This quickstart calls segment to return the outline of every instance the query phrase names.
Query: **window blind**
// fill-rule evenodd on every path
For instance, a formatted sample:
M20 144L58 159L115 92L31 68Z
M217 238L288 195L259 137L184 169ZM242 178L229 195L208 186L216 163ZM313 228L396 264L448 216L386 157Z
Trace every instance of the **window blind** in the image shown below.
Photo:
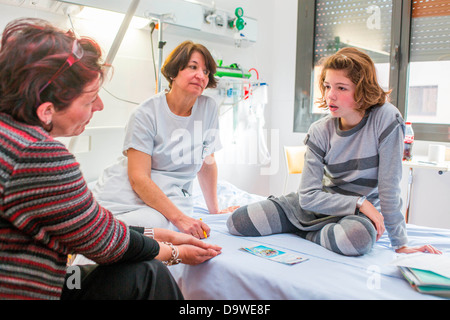
M413 1L412 12L411 35L410 61L414 62L421 61L439 61L450 60L450 0L417 0Z
M391 38L392 0L316 0L316 7L315 36L315 64L323 57L328 56L334 53L342 47L352 46L360 48L366 51L376 63L389 62Z

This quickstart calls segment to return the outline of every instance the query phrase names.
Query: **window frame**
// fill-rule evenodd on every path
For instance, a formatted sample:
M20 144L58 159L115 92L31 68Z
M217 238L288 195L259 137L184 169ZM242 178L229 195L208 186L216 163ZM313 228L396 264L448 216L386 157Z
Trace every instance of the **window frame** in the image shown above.
M297 29L296 67L295 82L294 113L293 130L295 133L297 121L300 128L300 132L307 132L311 123L315 121L315 115L311 112L312 102L311 100L313 87L314 57L314 44L315 20L316 0L298 0ZM306 115L307 119L302 118ZM321 117L319 115L317 119Z
M311 123L323 116L312 113L312 98L314 67L314 44L316 0L300 0L298 4L297 45L294 110L293 132L307 132ZM405 118L407 101L410 52L410 46L412 15L412 0L394 0L392 6L391 43L389 86L392 91L390 98L391 103L395 105ZM450 142L450 125L444 124L418 123L414 122L413 126L416 140Z

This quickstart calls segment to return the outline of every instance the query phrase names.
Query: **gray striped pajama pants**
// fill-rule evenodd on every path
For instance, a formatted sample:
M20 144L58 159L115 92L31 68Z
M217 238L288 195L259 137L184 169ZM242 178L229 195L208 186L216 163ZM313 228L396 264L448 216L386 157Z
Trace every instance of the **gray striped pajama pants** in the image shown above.
M334 252L348 256L356 256L363 255L371 250L376 240L376 231L371 221L364 214L345 216L336 223L331 223L327 224L319 230L315 231L304 231L300 230L289 221L281 207L276 203L270 200L264 200L259 202L238 208L227 220L227 226L230 233L234 235L245 236L262 236L279 233L295 233L304 238L320 245Z

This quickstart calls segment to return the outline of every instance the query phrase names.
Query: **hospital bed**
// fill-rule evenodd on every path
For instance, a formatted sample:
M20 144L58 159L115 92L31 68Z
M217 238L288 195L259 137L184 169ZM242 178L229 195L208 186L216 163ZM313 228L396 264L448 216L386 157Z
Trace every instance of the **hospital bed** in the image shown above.
M203 220L211 229L210 238L202 240L222 246L222 254L202 264L195 266L181 264L168 267L178 283L186 299L215 300L219 299L232 300L254 299L263 300L304 299L398 299L406 300L441 299L437 296L419 293L412 288L402 275L398 268L390 263L399 256L390 247L390 242L385 232L369 254L358 257L347 257L337 254L292 234L281 234L259 237L241 237L232 235L227 231L226 222L230 214L209 215L197 182L193 194L195 204L194 217ZM94 181L95 170L100 174L103 166L100 159L106 161L105 165L120 154L120 144L114 152L110 148L122 140L115 136L113 141L106 132L113 132L119 136L123 129L119 128L96 129L84 132L83 136L89 136L90 145L110 149L109 153L101 150L83 150L82 155L75 151L75 155L80 162L82 170L89 170L91 185ZM450 255L450 230L425 227L408 224L407 228L410 246L430 244L443 251L445 255ZM218 185L219 208L225 208L232 205L243 205L264 199L264 197L248 193L225 181L220 181ZM251 247L257 245L262 245L299 256L307 260L293 265L288 265L262 258L241 250L244 247Z

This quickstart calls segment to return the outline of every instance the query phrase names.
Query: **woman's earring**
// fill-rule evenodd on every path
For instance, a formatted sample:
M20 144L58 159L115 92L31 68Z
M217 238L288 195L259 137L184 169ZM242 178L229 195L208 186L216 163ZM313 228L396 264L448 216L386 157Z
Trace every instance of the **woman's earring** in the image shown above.
M49 119L46 121L46 125L52 124L51 123L51 119Z

